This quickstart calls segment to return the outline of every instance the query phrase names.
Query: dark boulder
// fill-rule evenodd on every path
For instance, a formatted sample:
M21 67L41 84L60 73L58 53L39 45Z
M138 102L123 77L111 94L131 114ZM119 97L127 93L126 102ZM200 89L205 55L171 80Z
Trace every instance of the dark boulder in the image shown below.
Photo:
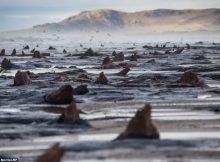
M3 69L10 70L12 68L12 64L11 61L6 58L4 58L1 64L1 68Z
M14 86L27 85L32 83L32 82L27 72L16 71L18 72L15 74L14 82Z
M40 52L36 50L35 52L34 50L33 58L42 58L42 56Z
M65 85L61 86L58 90L53 91L51 94L45 96L44 98L46 102L53 104L68 104L72 102L73 100L73 93L74 91L71 85Z
M74 95L83 95L89 92L87 85L81 85L77 86L74 90Z

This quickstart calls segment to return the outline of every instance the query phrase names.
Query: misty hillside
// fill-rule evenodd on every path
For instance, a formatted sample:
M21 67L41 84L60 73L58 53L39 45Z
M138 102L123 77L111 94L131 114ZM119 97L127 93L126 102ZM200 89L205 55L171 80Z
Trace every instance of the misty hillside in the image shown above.
M143 11L130 13L113 10L106 10L84 11L77 15L69 17L62 21L57 23L46 24L40 25L35 26L34 29L39 30L54 30L61 31L78 30L82 31L97 30L116 30L152 32L175 31L200 31L204 30L207 31L211 31L220 30L220 9L213 9L191 10L179 10L157 9L159 10Z

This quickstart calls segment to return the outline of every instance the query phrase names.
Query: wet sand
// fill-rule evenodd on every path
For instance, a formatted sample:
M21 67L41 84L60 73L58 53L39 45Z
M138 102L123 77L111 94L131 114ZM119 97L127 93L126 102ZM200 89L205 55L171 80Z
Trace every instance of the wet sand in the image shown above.
M6 39L0 43L0 49L5 48L7 56L1 56L0 61L7 57L16 66L12 70L2 71L0 75L0 123L1 127L0 134L0 154L18 158L23 162L31 162L48 148L56 142L60 142L66 153L63 162L80 161L149 161L155 162L166 161L172 162L193 161L219 161L220 157L220 81L220 49L220 44L205 43L201 44L191 44L191 48L187 49L185 44L177 44L181 47L186 47L181 54L164 54L168 50L172 51L174 43L170 43L164 48L160 47L165 44L161 42L157 48L156 44L138 43L115 43L104 44L104 46L84 44L84 48L78 43L55 44L56 50L48 50L49 44L38 40L30 43L31 49L35 48L42 52L51 54L44 58L38 59L27 56L21 56L22 46L29 45L28 41L12 42ZM65 105L53 105L44 102L43 96L65 84L70 84L75 88L79 85L88 84L89 93L82 95L74 95L77 106L81 111L80 116L91 124L92 128L87 128L53 123L64 111ZM145 103L150 103L152 107L152 118L160 133L161 140L135 140L113 141L125 128L128 122L138 109L142 108ZM113 63L130 65L131 70L127 76L118 76L117 73L122 70L122 65L112 69L103 69L102 64L103 59L107 56L111 57L113 50L125 53L125 60ZM199 78L205 82L205 86L179 85L175 83L186 70L192 70L197 73ZM31 85L13 86L13 79L17 70L30 71ZM100 72L104 72L109 81L107 85L102 85L94 83ZM90 46L100 55L94 56L81 57ZM86 74L91 80L78 80L79 74ZM137 61L129 61L129 57L136 52L138 56ZM17 56L9 56L13 47L17 49ZM68 53L61 53L65 47ZM24 52L30 53L29 49ZM142 47L148 45L147 49Z

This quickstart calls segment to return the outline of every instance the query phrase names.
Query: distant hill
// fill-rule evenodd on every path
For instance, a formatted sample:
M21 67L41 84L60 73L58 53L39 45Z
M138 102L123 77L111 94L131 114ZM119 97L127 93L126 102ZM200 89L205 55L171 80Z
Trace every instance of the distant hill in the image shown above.
M113 10L102 9L100 10L88 11L84 11L77 15L69 17L62 21L57 23L54 23L39 25L32 27L36 30L45 31L51 30L62 31L77 31L104 30L117 31L124 30L122 31L155 32L182 32L189 31L187 32L196 31L215 31L220 30L220 9L206 9L194 10L190 9L184 10L156 9L158 10L143 11L130 13Z

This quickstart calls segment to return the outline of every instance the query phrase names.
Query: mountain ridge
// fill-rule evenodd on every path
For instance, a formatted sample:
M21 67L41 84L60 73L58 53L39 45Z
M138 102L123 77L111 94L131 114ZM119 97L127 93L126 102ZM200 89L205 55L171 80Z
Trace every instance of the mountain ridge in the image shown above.
M216 8L212 8L208 9L186 9L182 10L166 9L146 10L142 11L130 12L126 12L109 9L103 9L83 11L76 15L71 16L59 22L55 23L49 23L41 25L34 26L33 28L37 30L48 30L71 31L79 31L100 30L121 31L119 30L128 31L151 32L161 32L172 31L176 32L193 31L201 31L199 30L211 31L220 30L220 9Z

